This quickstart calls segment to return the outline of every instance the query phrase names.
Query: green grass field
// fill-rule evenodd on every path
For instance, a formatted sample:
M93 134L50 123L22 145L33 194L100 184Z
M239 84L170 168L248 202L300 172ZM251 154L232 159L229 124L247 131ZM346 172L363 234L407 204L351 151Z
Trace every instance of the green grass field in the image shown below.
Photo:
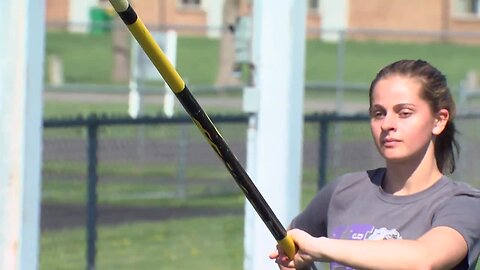
M480 55L480 46L450 44L446 43L425 43L421 44L382 42L360 42L350 41L346 43L343 80L348 83L359 83L367 86L375 74L381 67L395 60L403 58L419 58L427 60L439 68L446 74L455 97L457 97L460 83L465 77L467 72L471 70L480 71L480 63L477 59ZM111 76L112 72L112 39L110 34L85 35L81 34L70 34L63 32L48 32L46 42L46 57L57 55L63 61L65 82L79 84L95 84L108 85L112 84ZM178 40L177 55L177 69L193 91L198 96L208 95L213 96L219 93L209 91L195 91L197 86L213 85L218 69L218 55L219 45L218 40L198 37L190 37L180 36ZM324 82L335 82L337 78L337 44L324 42L317 40L308 40L306 44L306 62L305 77L307 83ZM85 115L93 112L120 115L126 115L126 104L112 103L105 108L105 104L91 103L67 102L59 103L54 101L46 100L44 117L55 117L67 115ZM335 89L319 88L313 88L306 91L306 99L311 100L335 101ZM367 94L363 91L345 91L344 99L358 102L367 102ZM159 105L145 104L144 113L151 115L160 113ZM229 110L225 108L208 107L208 113L228 112L239 113L238 109ZM241 92L234 91L222 94L240 98ZM126 85L129 78L120 83ZM49 65L47 60L44 65ZM181 114L184 110L178 110Z
M158 222L143 222L111 226L99 226L97 269L243 269L243 216L226 216L212 218L196 218ZM402 58L421 58L429 61L441 69L448 76L452 89L456 90L467 71L473 69L480 70L480 47L437 43L423 44L358 42L347 42L344 81L355 83L368 83L380 67L394 60ZM63 60L66 83L111 84L112 48L110 35L73 35L60 32L48 32L46 55L57 55ZM178 45L177 70L190 85L213 85L218 68L218 54L219 44L217 40L195 37L179 37ZM85 228L43 232L41 236L40 268L45 270L56 269L85 269ZM337 45L310 39L306 45L306 81L336 81ZM92 113L112 115L125 115L125 105L112 103L76 103L48 101L45 105L45 117L67 117ZM111 201L100 197L99 202L103 204L127 204L153 206L157 205L180 206L243 207L244 200L240 193L219 197L196 197L185 200L170 199L166 200ZM84 204L86 187L83 181L67 182L59 178L44 179L44 201ZM172 176L171 164L139 168L129 164L101 165L101 173L144 176L149 174ZM44 170L50 173L65 172L84 175L84 165L58 162L45 164ZM302 206L306 204L315 192L316 172L308 170L304 172L304 184L302 188ZM99 193L149 190L150 186L133 184L99 185ZM118 132L105 130L102 136L113 138L127 137L136 132L133 128ZM342 134L348 140L365 132L365 127L353 125ZM64 136L69 133L85 136L85 130L71 129L59 134L51 130L45 130L45 137ZM334 94L315 90L307 92L307 97L334 100ZM166 133L152 132L147 135L153 138L178 137L178 132L172 130ZM190 173L198 177L212 177L212 169L198 168ZM347 93L347 98L357 100L366 98L364 93ZM315 127L308 127L305 131L306 138L313 138L317 131ZM154 105L146 105L146 114L153 115L159 112ZM245 136L237 130L229 130L225 137ZM228 178L225 171L220 177Z
M221 217L197 218L182 220L173 220L162 222L142 222L117 226L100 227L98 231L97 264L97 269L127 270L136 269L242 269L243 255L243 216L225 216ZM46 232L42 234L41 245L40 269L58 269L69 270L86 269L85 248L85 229L73 229L59 232Z
M382 42L357 42L351 41L346 43L345 66L345 82L364 83L369 83L379 68L395 60L403 58L424 59L436 66L446 74L453 88L456 88L468 70L480 70L480 63L477 58L480 54L480 46L459 45L444 43L427 43L421 44ZM111 83L112 55L112 40L110 34L98 35L69 34L62 32L48 32L46 42L46 55L58 55L63 61L66 81L73 83L99 83L106 84ZM177 69L183 78L191 85L212 85L218 70L218 55L219 45L218 40L199 37L184 37L180 36L178 40L177 57ZM316 40L308 40L306 44L306 81L335 81L337 68L337 45Z

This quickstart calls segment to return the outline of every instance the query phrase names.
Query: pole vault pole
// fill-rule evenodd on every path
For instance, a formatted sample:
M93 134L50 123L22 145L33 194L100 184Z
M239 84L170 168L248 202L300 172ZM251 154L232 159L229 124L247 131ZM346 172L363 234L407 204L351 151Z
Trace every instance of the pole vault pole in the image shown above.
M280 246L291 259L295 255L296 249L294 242L287 234L285 229L254 184L215 126L193 96L183 80L155 41L146 27L127 0L109 0L114 8L147 55L178 99L191 118L194 123L223 162L230 173L253 207Z

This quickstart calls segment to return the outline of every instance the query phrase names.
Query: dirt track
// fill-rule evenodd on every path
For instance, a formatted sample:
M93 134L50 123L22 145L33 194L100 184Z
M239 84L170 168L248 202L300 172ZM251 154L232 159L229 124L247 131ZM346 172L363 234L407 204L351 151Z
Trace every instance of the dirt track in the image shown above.
M100 205L98 208L97 219L97 224L106 225L115 225L139 221L154 221L185 218L192 217L205 217L223 215L239 215L243 214L243 209L214 208L196 207L144 207L122 206L104 206ZM41 215L41 231L52 230L56 230L70 228L85 228L86 224L86 209L84 206L61 204L42 204Z
M48 92L44 92L44 100L68 101L98 103L103 103L107 102L128 104L128 94L112 94L90 93L74 93ZM209 107L233 109L238 109L238 111L242 111L242 98L234 97L221 96L213 98L211 97L200 97L202 96L196 98L201 106L208 111ZM325 101L317 99L313 100L304 100L304 109L305 113L320 112L331 112L335 110L335 101ZM366 99L365 102L353 103L344 104L342 111L349 114L364 113L368 111L368 103ZM163 101L162 96L150 94L143 96L143 102L147 104L157 104L161 106Z

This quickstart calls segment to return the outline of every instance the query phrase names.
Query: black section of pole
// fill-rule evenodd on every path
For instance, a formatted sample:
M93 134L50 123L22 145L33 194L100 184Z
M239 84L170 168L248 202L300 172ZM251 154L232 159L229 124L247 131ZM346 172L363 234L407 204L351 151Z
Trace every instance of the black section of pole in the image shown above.
M86 234L87 242L87 270L94 270L96 261L96 243L97 233L96 229L97 209L97 184L98 180L97 167L98 161L97 157L98 143L97 133L98 129L98 122L96 116L91 116L88 120L87 128L88 136L87 146L88 162L87 166L88 174L87 201L87 230Z
M319 157L318 172L318 184L317 188L320 189L325 186L326 182L327 173L328 149L328 136L329 120L325 117L321 117L319 123L319 144L318 153Z
M185 89L175 94L196 125L206 138L213 149L221 159L232 176L265 224L277 241L284 239L286 236L286 231L276 216L254 184L242 166L229 147L212 122L192 95L185 85Z
M130 25L134 23L135 23L138 18L138 17L134 9L129 5L127 9L128 10L126 10L122 12L116 12L118 13L120 17L126 25Z

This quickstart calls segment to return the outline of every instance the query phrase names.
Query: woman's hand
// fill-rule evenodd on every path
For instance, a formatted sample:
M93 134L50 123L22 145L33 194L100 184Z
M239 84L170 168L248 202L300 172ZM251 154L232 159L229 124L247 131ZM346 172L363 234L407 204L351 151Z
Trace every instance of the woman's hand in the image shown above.
M288 236L292 238L295 243L297 247L297 251L294 256L293 260L289 258L281 248L278 245L276 250L269 254L270 259L274 259L281 269L300 269L305 268L311 265L315 259L313 255L315 252L315 247L319 238L314 237L304 231L298 229L294 229L287 232Z

